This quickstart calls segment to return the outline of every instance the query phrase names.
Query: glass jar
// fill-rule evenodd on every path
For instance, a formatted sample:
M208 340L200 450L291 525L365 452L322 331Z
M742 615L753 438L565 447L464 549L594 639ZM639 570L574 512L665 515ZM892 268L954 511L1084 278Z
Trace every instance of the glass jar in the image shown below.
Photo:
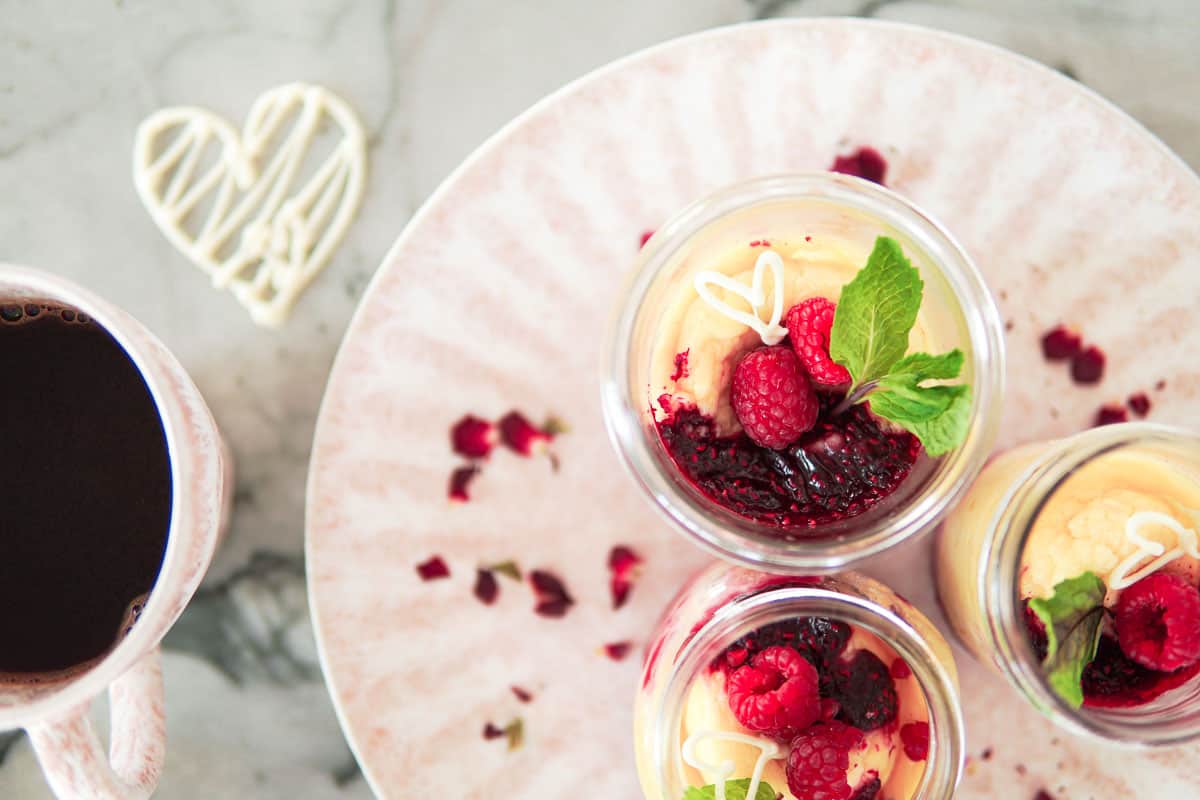
M659 229L643 249L611 327L602 401L611 441L637 483L678 530L692 540L723 558L768 571L794 573L835 570L886 549L932 527L968 486L983 465L997 430L1005 370L1002 327L997 308L977 269L952 237L928 216L894 192L860 179L828 172L760 178L734 185L694 204ZM962 380L971 387L974 396L966 439L957 449L937 459L921 455L896 492L863 513L821 526L815 535L781 535L781 529L752 520L712 501L684 476L662 444L653 408L662 387L653 383L662 366L663 332L677 323L681 292L692 291L694 275L732 247L772 236L830 244L857 264L844 279L830 283L830 293L852 278L880 234L897 239L924 281L924 300L917 324L942 351L957 347L966 354Z
M1200 679L1192 679L1146 703L1122 708L1073 707L1053 691L1045 678L1027 626L1020 581L1037 579L1044 597L1056 582L1089 570L1105 580L1118 561L1117 555L1074 567L1059 545L1052 554L1055 573L1029 574L1038 559L1027 548L1038 521L1057 507L1080 513L1087 503L1121 485L1153 497L1183 487L1200 499L1200 437L1185 431L1141 422L1099 427L1062 440L1024 445L1001 454L986 467L961 504L946 518L935 547L937 584L942 605L955 632L974 656L1008 679L1038 709L1066 729L1120 743L1147 745L1174 745L1200 736ZM1130 470L1129 463L1146 464L1154 469ZM1080 528L1068 529L1077 538Z
M885 586L856 572L818 577L791 577L761 573L717 562L696 575L668 607L650 644L635 704L635 746L639 775L646 800L680 800L688 786L697 785L704 779L684 761L685 713L692 687L721 653L738 639L771 624L802 617L827 617L874 635L907 664L924 703L930 732L927 758L913 794L895 800L951 798L961 772L964 749L964 728L957 694L957 674L949 646L924 615ZM778 792L788 789L771 783Z

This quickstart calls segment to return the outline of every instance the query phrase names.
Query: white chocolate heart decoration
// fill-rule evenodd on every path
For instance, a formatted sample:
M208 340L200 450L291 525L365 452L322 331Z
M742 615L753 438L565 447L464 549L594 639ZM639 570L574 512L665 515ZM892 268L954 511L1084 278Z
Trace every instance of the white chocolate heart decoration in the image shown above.
M1200 560L1200 549L1197 542L1197 532L1184 526L1172 516L1158 512L1143 511L1132 514L1126 524L1125 534L1127 539L1139 548L1120 563L1109 576L1109 588L1114 589L1125 589L1184 555ZM1161 543L1148 539L1141 534L1142 528L1150 525L1164 526L1176 534L1177 539L1176 546L1168 551ZM1153 559L1134 572L1134 569L1148 558Z
M229 288L258 324L276 328L285 321L295 300L325 265L347 231L363 194L366 166L366 138L359 120L344 101L320 86L294 82L267 91L253 103L241 135L226 120L200 107L171 107L152 114L138 128L134 149L134 183L145 206L167 239L210 277L215 288ZM339 137L323 161L313 164L313 140L320 129L331 124Z
M733 775L736 765L731 759L714 763L705 761L697 752L698 745L708 740L728 741L757 747L760 752L750 779L746 796L750 800L756 797L766 765L772 760L781 758L783 754L778 744L771 740L731 731L715 730L701 730L690 735L681 748L681 756L685 762L702 773L714 775L715 800L726 800L725 784Z
M756 261L751 286L747 286L722 273L708 270L699 272L694 276L694 287L701 298L721 314L754 330L766 345L776 345L788 335L788 330L780 325L784 309L783 274L783 260L773 249L762 252ZM735 309L716 297L711 286L718 286L737 295L746 301L753 310L749 313ZM763 275L768 267L773 272L773 310L768 322L761 320L760 309L766 302Z

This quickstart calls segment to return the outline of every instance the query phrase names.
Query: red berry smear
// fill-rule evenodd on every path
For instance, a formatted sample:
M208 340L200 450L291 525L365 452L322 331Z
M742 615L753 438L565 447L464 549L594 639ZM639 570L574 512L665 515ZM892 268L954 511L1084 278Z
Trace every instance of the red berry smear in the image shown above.
M822 297L812 297L794 306L786 314L785 321L792 347L811 378L816 384L829 387L848 386L852 379L846 368L833 361L829 354L830 334L834 319L836 304Z
M1099 382L1103 377L1106 360L1105 353L1095 346L1089 346L1072 358L1071 371L1073 380L1080 384L1094 384Z
M773 449L783 449L813 427L819 413L819 402L797 355L787 346L763 346L744 356L735 369L731 391L732 405L738 420L751 440L762 447Z
M670 381L677 382L688 376L688 361L690 349L685 349L684 351L676 354L674 360L674 372L670 377Z
M785 766L789 791L796 797L808 800L850 800L852 789L846 781L850 753L864 742L864 732L838 722L829 722L810 727L795 737Z
M1171 672L1191 666L1200 660L1200 591L1179 575L1158 572L1145 577L1123 591L1115 607L1115 629L1122 651L1133 661L1151 670Z
M454 452L468 458L486 458L491 452L499 437L495 425L488 421L469 414L458 421L451 429L451 442Z
M781 739L788 739L814 723L820 714L817 670L796 651L788 647L776 646L766 649L755 655L749 664L739 667L728 675L726 687L730 709L741 724L750 730Z
M804 539L819 535L813 528L861 514L894 492L907 477L921 451L920 441L907 432L884 432L861 403L835 417L831 413L841 400L840 394L819 393L821 407L815 427L785 449L777 451L757 446L745 432L726 437L716 437L713 420L693 409L681 408L657 423L659 434L674 463L697 489L716 504L742 516L776 528L781 539Z
M1063 326L1059 326L1047 332L1042 338L1041 344L1044 357L1048 360L1064 360L1073 358L1082 351L1082 337L1077 331Z
M900 729L900 736L905 754L911 761L924 761L928 755L930 734L928 722L914 722L903 725ZM986 760L991 754L987 754Z
M830 171L857 176L884 186L887 167L886 159L876 150L870 147L862 147L847 156L837 156Z

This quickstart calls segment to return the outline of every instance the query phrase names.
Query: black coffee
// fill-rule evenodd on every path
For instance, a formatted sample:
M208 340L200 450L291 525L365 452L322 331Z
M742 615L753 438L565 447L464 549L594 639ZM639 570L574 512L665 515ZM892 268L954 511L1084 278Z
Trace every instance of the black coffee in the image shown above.
M68 669L108 652L126 631L131 612L152 588L164 556L172 501L171 474L163 428L147 386L125 351L103 328L79 312L46 304L0 302L0 673L38 673Z

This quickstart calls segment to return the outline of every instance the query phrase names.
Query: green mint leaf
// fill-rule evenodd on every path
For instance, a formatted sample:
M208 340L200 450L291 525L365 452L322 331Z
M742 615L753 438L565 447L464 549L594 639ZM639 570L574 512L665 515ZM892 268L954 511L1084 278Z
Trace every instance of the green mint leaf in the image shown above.
M908 335L916 320L922 299L923 285L918 272L904 255L899 243L889 237L878 237L866 264L851 282L842 287L830 336L830 355L834 361L846 367L853 379L854 388L881 378L904 356L908 348Z
M1082 677L1083 669L1096 657L1104 611L1103 604L1106 588L1102 580L1090 571L1081 575L1056 584L1053 595L1048 598L1037 598L1030 601L1029 606L1046 627L1047 641L1047 653L1042 665L1048 681L1055 692L1075 709L1083 704Z
M899 425L919 438L930 457L938 457L952 450L962 443L969 427L971 404L971 391L969 386L960 384L923 387L902 376L889 376L879 382L879 388L870 395L871 411Z
M890 368L888 378L904 375L912 375L918 383L926 380L951 379L958 376L964 363L964 356L961 350L957 349L936 356L925 353L915 353L903 357Z
M749 778L725 781L725 794L726 800L747 800L750 782ZM688 789L681 800L716 800L716 787L713 783L701 788L693 787ZM765 781L759 784L754 800L776 800L778 793Z

